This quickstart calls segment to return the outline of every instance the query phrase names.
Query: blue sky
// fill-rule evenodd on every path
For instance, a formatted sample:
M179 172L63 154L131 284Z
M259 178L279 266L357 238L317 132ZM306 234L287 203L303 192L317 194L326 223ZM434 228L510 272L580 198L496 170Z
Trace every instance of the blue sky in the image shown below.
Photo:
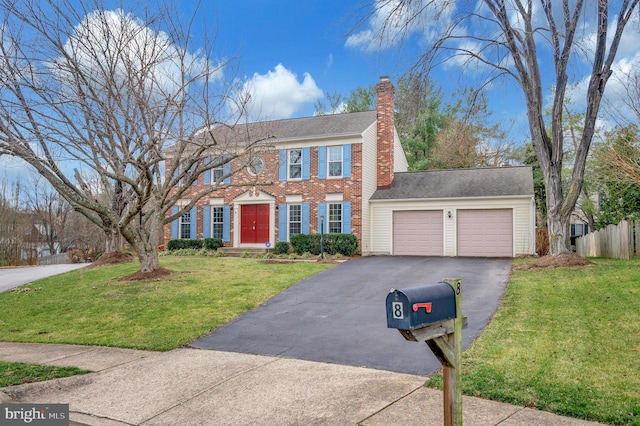
M455 11L447 10L435 20L435 11L428 11L410 26L406 38L402 41L389 35L387 46L381 47L378 39L370 35L379 32L384 10L370 16L355 27L356 11L370 13L374 8L375 0L327 1L261 0L225 1L208 0L202 3L202 13L207 19L218 24L218 45L225 54L238 55L239 77L268 93L265 97L273 109L264 108L260 110L264 118L285 118L311 115L314 111L314 103L318 98L326 100L326 95L337 92L345 95L358 86L367 87L376 83L381 75L390 75L393 82L414 63L431 33L441 31ZM519 145L528 139L528 128L522 91L512 79L507 78L495 82L487 93L494 121L500 122L510 139ZM489 74L486 68L463 65L454 61L432 73L432 79L443 88L446 96L461 87L469 85L479 86ZM637 12L622 41L617 60L620 69L635 69L640 62L640 36ZM585 106L585 91L589 64L576 58L569 74L574 84L568 91L577 111ZM578 37L588 49L593 33L589 20L595 10L594 2L586 1L585 16ZM614 76L607 86L608 101L615 104L625 83ZM546 76L552 77L551 59L540 61ZM544 82L547 97L551 96L553 80L549 78ZM550 50L541 45L540 54L550 58ZM534 14L542 15L538 2L534 2ZM603 128L611 128L604 118L601 122ZM474 29L471 23L467 30L470 34ZM444 1L424 2L437 5Z
M372 34L379 33L385 10L372 14L376 0L201 0L194 24L194 37L187 49L196 53L202 24L206 22L209 32L215 34L215 54L222 58L233 58L229 68L224 70L225 77L239 79L261 104L255 109L253 118L272 119L308 116L315 112L314 104L319 100L327 102L327 95L335 93L346 95L357 87L367 87L378 82L381 75L389 75L394 83L413 64L433 33L441 31L453 12L448 10L435 20L435 13L426 13L408 27L407 37L402 40L390 36L384 46ZM520 145L529 138L522 90L510 79L497 81L487 92L494 121L501 123L509 139ZM455 61L432 73L432 79L444 89L445 96L461 87L482 82L489 72L481 66L471 67ZM622 41L617 60L618 69L627 70L640 69L640 25L637 12ZM578 60L570 70L574 85L569 94L579 110L583 106L588 64ZM613 76L607 87L608 100L614 104L619 97L615 95L624 89L624 80ZM196 0L174 1L183 18L190 17L198 4ZM590 1L580 35L587 48L593 31L589 28L588 14L596 10ZM20 168L19 163L1 160L1 169ZM370 13L357 27L354 22L364 14ZM546 80L547 97L551 93L552 81ZM124 6L118 1L113 3L113 9ZM424 1L436 5L445 0ZM542 46L540 55L549 54ZM604 128L609 126L605 120L600 120ZM551 63L543 60L543 66Z
M373 10L374 0L355 0L351 1L287 0L270 1L262 0L224 1L209 0L202 3L200 13L212 27L216 26L218 54L236 58L237 76L264 94L266 106L259 108L252 118L269 119L287 118L314 115L316 100L327 102L327 94L339 93L345 95L357 87L367 87L378 82L381 75L389 75L393 82L413 65L421 52L420 31L413 31L406 40L382 49L377 41L359 45L350 41L375 28L377 17L373 16L356 26L357 19ZM491 95L493 119L502 123L505 130L519 143L526 139L528 133L523 97L513 82L507 81L493 88ZM477 83L477 76L472 77L472 82L461 84L461 79L469 77L461 68L446 68L433 74L433 78L448 96L463 85ZM186 12L193 10L193 4L186 2L182 6Z
M247 0L238 2L220 1L207 1L202 4L202 14L218 23L217 44L226 55L238 57L239 77L249 80L260 77L275 85L294 75L299 85L303 86L306 77L309 101L302 103L292 116L305 116L313 114L318 92L313 92L308 86L316 87L326 101L326 95L336 92L347 94L358 86L366 87L376 83L381 75L398 75L405 69L397 63L403 59L393 57L397 55L385 53L381 56L376 53L364 52L344 46L348 34L352 29L350 22L358 3L332 0L326 1L311 0L307 1L280 0L273 1ZM297 87L288 84L288 93L293 96ZM279 116L276 112L276 118L286 118Z

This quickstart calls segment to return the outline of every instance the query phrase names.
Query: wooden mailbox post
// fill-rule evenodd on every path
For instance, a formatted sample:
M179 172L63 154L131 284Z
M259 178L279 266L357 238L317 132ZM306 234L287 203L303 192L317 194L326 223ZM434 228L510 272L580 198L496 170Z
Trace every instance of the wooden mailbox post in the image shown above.
M404 290L392 290L387 297L387 320L389 328L396 328L409 341L425 342L443 366L444 400L444 426L462 426L462 396L461 375L462 329L466 327L466 319L462 314L462 292L460 279L446 279L440 284ZM451 291L444 291L443 283L449 284Z

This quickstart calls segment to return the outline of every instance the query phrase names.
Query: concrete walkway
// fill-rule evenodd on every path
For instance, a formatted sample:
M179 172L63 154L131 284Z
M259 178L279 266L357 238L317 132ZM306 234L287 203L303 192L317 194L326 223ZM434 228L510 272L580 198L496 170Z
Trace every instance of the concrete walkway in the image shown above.
M442 395L440 391L424 388L425 377L365 368L265 356L195 349L177 349L165 353L88 346L0 343L0 360L62 366L73 366L93 370L91 374L0 389L0 403L70 403L71 425L121 426L126 425L278 425L442 425ZM485 426L558 425L575 426L596 424L539 411L471 397L463 397L464 425Z

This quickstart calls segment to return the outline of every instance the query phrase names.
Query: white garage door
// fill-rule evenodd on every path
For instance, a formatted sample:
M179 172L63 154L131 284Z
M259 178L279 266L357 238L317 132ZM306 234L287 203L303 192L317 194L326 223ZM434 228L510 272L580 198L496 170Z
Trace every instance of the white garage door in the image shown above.
M393 255L439 256L443 256L443 210L435 211L397 211L393 212Z
M485 210L457 210L457 256L492 257L513 257L513 242L512 209L489 209Z

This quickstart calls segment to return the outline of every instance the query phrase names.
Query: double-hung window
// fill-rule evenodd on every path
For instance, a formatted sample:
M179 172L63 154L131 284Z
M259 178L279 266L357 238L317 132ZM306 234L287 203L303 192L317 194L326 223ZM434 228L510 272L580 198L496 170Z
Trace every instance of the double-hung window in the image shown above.
M211 169L211 184L213 185L219 182L222 183L222 178L224 175L224 168L222 163L223 159L223 157L216 157L213 161L213 162L216 166L215 167Z
M212 213L212 224L211 222L212 237L215 238L223 239L224 225L224 210L222 206L218 207L211 207Z
M342 177L343 173L343 146L329 146L328 149L328 177Z
M342 203L328 203L328 233L342 233L342 218L343 216L342 211Z
M288 179L302 179L302 149L292 149L287 152L288 166Z
M302 233L302 206L299 204L289 204L288 207L288 236Z
M197 178L195 178L195 172L198 166L197 163L190 166L188 171L185 164L180 164L179 168L177 169L176 173L183 174L178 183L179 186L185 186L190 184L195 186L197 183Z
M184 213L179 219L178 228L179 233L177 238L186 239L191 239L191 212Z

